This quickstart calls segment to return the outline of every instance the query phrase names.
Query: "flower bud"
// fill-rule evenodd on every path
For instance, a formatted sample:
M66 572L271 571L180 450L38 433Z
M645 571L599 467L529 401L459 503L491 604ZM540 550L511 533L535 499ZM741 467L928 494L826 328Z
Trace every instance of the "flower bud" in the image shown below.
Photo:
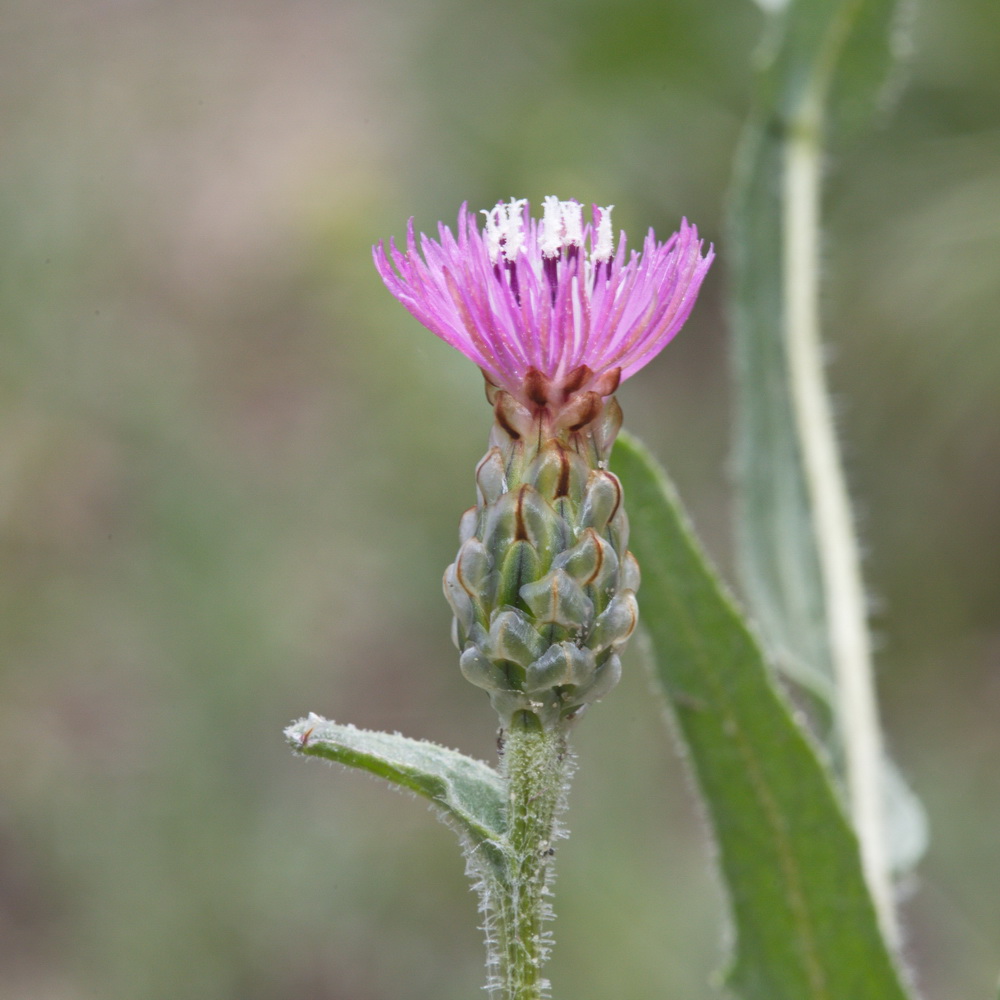
M462 543L455 561L445 573L445 593L453 609L462 673L470 682L487 691L505 727L515 712L531 712L549 729L564 725L613 688L621 674L620 652L636 626L638 573L635 560L627 551L628 527L619 480L605 469L591 467L594 454L603 465L609 442L603 405L589 424L573 432L522 435L498 424L491 436L492 446L478 466L476 478L479 505L462 517ZM592 438L602 432L599 446Z

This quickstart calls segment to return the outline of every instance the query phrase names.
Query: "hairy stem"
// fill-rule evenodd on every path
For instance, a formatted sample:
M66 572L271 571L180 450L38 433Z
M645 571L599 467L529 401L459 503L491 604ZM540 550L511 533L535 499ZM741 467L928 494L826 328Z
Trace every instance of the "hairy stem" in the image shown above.
M522 712L506 735L502 769L508 783L508 822L509 854L506 884L496 885L491 926L491 988L503 1000L541 1000L549 995L549 984L541 972L552 946L551 932L543 926L553 917L550 901L554 856L553 840L559 836L558 817L565 804L569 767L565 734L540 728L534 716Z
M860 843L863 865L883 932L890 944L899 941L887 856L882 789L883 757L859 552L845 479L839 457L828 391L825 382L820 342L818 290L821 151L821 114L819 98L805 101L786 141L784 180L784 264L785 332L793 401L808 490L814 515L817 546L826 600L830 646L837 683L836 714L844 751L850 811Z

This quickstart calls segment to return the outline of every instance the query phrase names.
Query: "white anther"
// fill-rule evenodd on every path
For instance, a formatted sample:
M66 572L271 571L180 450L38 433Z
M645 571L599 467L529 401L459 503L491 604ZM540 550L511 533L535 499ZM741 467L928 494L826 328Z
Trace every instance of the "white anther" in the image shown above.
M544 200L544 211L539 242L542 255L547 258L553 258L558 256L562 248L562 218L561 205L557 196L546 196Z
M591 262L596 264L609 261L613 256L614 250L611 223L611 212L614 205L599 209L600 215L596 236L592 236L592 243Z
M484 236L491 263L497 265L501 250L501 240L503 236L506 223L506 213L505 206L500 202L492 210L481 210L486 217Z
M498 203L492 210L481 210L486 217L484 236L491 262L496 266L502 253L505 260L514 262L523 247L525 238L523 230L523 208L527 203L525 199L512 199L508 204Z
M563 229L563 245L581 247L583 240L582 206L576 202L571 201L560 203Z
M527 203L527 199L512 199L507 207L506 227L503 234L505 238L503 249L504 256L507 261L514 262L521 251L523 247L525 239L523 228L524 215L523 210Z

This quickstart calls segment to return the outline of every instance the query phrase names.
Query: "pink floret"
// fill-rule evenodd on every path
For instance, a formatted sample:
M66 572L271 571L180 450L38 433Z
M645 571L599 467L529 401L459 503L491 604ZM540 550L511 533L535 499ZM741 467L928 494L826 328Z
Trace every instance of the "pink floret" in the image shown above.
M527 373L534 368L556 384L584 365L597 376L618 369L625 380L650 362L678 332L690 313L714 255L711 245L705 253L695 227L682 220L680 230L661 244L649 230L641 252L626 252L626 234L620 233L617 250L599 240L598 227L607 209L593 208L592 221L582 227L582 244L578 244L580 205L549 198L544 220L531 219L527 202L500 204L488 213L483 229L464 204L459 211L456 239L449 228L439 223L437 240L414 233L412 218L408 226L405 250L380 242L373 250L375 265L387 288L417 320L480 367L491 382L520 398ZM610 233L610 217L605 221L605 234Z

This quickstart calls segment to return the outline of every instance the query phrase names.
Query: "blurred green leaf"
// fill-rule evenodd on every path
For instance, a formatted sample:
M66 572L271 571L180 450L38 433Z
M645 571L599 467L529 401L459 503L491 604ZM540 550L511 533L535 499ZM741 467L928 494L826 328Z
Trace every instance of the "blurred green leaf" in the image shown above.
M652 640L657 673L686 743L716 837L736 927L736 953L730 983L744 1000L897 1000L906 996L880 934L861 870L857 841L839 806L822 765L773 684L758 643L696 543L671 486L644 447L624 436L615 447L611 462L623 482L629 503L633 547L642 567L643 620Z
M729 258L733 277L733 355L738 392L736 422L736 457L738 476L738 541L745 591L770 653L780 667L828 704L832 695L832 666L827 637L826 611L811 510L794 415L783 330L783 221L783 179L786 142L796 129L817 126L810 116L825 96L826 125L841 134L860 127L874 110L893 60L890 31L896 0L812 0L792 3L771 17L760 57L756 105L743 139L731 205Z
M463 838L492 864L499 863L506 832L505 813L506 791L501 775L486 764L439 745L394 734L359 729L351 725L341 725L311 714L284 730L288 743L301 755L321 758L368 771L399 787L410 790L432 802L443 820L456 829Z
M735 447L738 485L737 538L744 589L768 652L777 666L811 693L821 734L838 771L843 760L844 720L836 718L835 674L828 633L829 609L821 572L813 504L807 481L789 371L785 291L786 157L789 143L798 136L811 135L818 165L823 134L839 141L867 123L885 90L898 45L895 0L821 0L792 3L771 18L761 54L756 104L744 137L731 205L729 257L733 276L733 354L737 388ZM926 823L919 802L892 767L887 763L885 808L892 835L892 867L904 871L918 860L926 845Z
M793 0L770 17L759 56L757 106L761 116L779 127L771 133L779 135L795 121L812 90L823 94L830 133L837 140L865 126L888 92L886 85L902 47L897 0Z

